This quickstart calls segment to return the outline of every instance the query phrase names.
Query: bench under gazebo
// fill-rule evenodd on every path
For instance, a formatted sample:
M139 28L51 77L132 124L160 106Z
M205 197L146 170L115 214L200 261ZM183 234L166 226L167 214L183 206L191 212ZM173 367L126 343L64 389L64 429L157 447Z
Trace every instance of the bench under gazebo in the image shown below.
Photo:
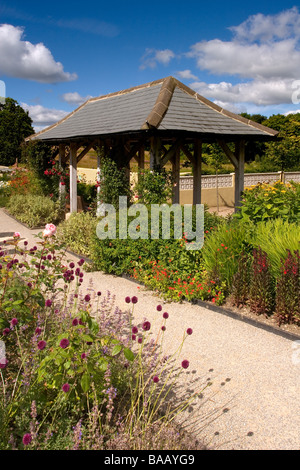
M244 185L245 144L250 141L270 141L276 139L278 132L223 109L200 95L173 77L168 77L163 79L95 98L90 99L57 123L27 138L26 141L39 140L57 148L60 164L70 163L70 212L77 212L77 164L90 150L95 149L99 155L97 165L99 171L101 166L100 154L109 156L115 160L118 166L127 168L129 173L129 166L132 159L136 160L140 169L144 168L146 147L150 152L150 169L162 167L171 162L174 181L173 203L179 203L180 154L181 150L191 163L193 171L193 204L201 204L201 159L203 143L218 143L234 166L235 170L235 208L238 208ZM229 143L234 143L234 152L230 148Z

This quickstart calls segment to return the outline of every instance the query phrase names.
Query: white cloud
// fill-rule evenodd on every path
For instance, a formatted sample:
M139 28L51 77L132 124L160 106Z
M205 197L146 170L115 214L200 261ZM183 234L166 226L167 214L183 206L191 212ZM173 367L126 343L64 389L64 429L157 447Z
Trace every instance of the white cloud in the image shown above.
M168 65L171 60L175 57L175 53L169 49L160 50L152 49L146 49L146 51L144 55L141 60L142 60L142 64L139 68L144 69L150 67L150 68L154 68L156 67L158 63L165 65L165 66Z
M217 74L237 75L243 78L261 79L284 78L292 78L297 79L300 75L300 50L297 49L295 39L288 39L272 43L258 44L245 44L237 42L236 40L225 42L218 39L207 41L203 41L193 45L189 56L196 58L198 67L202 70L207 70L211 73Z
M237 107L242 108L245 104L259 106L267 106L294 103L293 98L296 94L295 85L300 77L300 15L299 10L296 7L283 11L276 15L265 15L259 14L251 16L239 25L228 28L234 33L231 41L223 41L219 39L198 42L192 46L186 56L195 59L197 67L217 76L222 75L223 80L218 83L206 83L196 80L190 86L203 95L228 108ZM231 75L235 84L223 79ZM242 79L241 83L236 83L236 78Z
M203 82L195 82L191 84L191 87L200 94L210 99L216 100L229 103L252 103L259 106L277 105L283 103L292 103L292 96L293 90L292 86L293 80L283 79L281 80L255 80L247 82L235 84L228 82L212 83L208 84Z
M60 120L70 113L63 110L59 110L45 107L41 105L29 105L25 103L21 103L21 105L27 112L28 110L29 115L33 121L33 126L36 132L55 123Z
M62 95L62 100L72 105L74 104L79 106L91 98L92 98L91 94L84 97L82 96L77 92L70 92Z
M250 16L246 21L237 26L229 28L235 35L237 40L243 40L248 42L263 41L268 41L276 39L282 39L290 37L300 37L300 19L299 12L297 7L294 7L288 10L285 10L275 15L268 15L258 14Z
M31 80L44 83L54 83L75 80L78 75L65 72L61 63L55 61L50 51L43 43L33 44L28 41L22 40L24 33L22 28L7 24L2 24L0 27L0 70L1 74L19 78Z
M198 80L198 77L191 72L191 70L187 69L186 70L178 71L177 74L181 79L194 80Z

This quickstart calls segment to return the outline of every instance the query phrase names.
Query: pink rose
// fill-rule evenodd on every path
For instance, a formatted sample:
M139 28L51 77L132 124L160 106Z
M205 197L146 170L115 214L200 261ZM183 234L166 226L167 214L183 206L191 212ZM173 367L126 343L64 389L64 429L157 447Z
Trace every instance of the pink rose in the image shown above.
M53 224L47 224L45 227L45 228L43 232L43 237L49 237L55 234L56 230L56 226Z
M14 232L13 237L14 238L20 238L21 236L19 232Z

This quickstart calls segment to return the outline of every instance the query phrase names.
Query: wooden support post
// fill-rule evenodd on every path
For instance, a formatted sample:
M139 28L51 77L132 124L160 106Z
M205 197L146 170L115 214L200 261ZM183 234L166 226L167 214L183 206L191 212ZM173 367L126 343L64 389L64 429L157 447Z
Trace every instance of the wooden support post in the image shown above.
M77 212L77 151L78 147L77 143L71 143L70 148L70 213Z
M63 165L64 165L66 160L65 151L65 145L63 144L59 144L59 170L62 171L63 169ZM61 204L64 205L65 205L65 196L66 194L65 187L60 178L59 187L59 199Z
M100 191L101 173L101 156L100 149L98 149L97 152L97 214L100 209L101 202L100 199Z
M244 174L245 152L245 141L241 140L241 141L236 142L235 152L235 156L237 161L237 165L235 168L235 213L239 210L241 203L241 196L244 189Z
M154 170L160 167L160 158L161 146L161 142L159 138L157 137L153 137L151 138L150 147L150 170Z
M202 143L200 140L196 140L194 144L194 152L193 175L193 205L200 204L201 204L201 179L202 157Z
M178 148L175 153L175 154L172 158L172 173L174 180L173 192L172 197L172 203L175 204L179 204L180 202L180 149Z
M139 170L138 175L139 180L140 178L140 172L144 172L143 171L145 167L145 147L143 143L139 149L138 154L138 168Z

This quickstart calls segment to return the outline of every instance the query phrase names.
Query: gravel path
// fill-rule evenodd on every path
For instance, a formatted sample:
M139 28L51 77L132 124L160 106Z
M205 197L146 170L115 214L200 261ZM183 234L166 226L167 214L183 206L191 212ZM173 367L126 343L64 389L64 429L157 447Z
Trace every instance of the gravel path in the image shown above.
M183 417L185 424L210 448L220 450L300 450L300 341L296 341L239 320L210 309L186 303L168 303L163 306L163 310L169 313L164 343L167 352L176 350L182 339L183 332L189 327L193 329L193 334L189 336L183 347L181 358L189 360L190 366L178 384L178 395L185 396L193 391L200 391L211 381L211 386L206 388L190 407ZM108 291L115 296L115 304L124 310L128 308L124 297L136 295L138 299L134 312L136 321L142 321L145 317L152 323L152 330L158 330L161 324L161 313L156 312L156 305L165 303L154 293L146 290L133 281L97 272L85 274L84 289L91 281L96 291L100 290L104 294ZM9 216L0 208L0 240L3 233L17 231L29 241L29 246L35 243L34 234L40 230L30 230Z

